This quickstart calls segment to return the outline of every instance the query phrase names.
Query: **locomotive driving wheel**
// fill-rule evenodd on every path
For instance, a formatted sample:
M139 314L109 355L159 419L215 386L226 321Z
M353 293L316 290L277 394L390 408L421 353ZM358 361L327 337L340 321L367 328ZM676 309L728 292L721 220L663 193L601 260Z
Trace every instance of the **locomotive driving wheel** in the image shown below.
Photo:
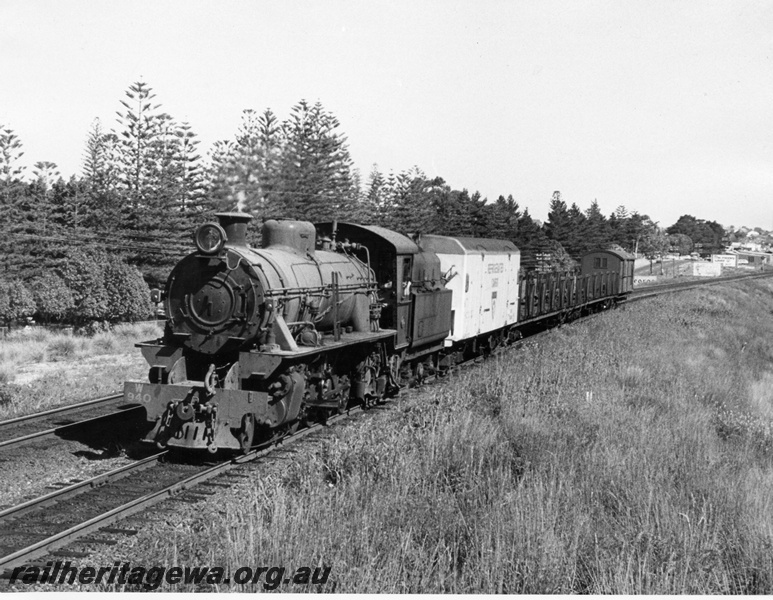
M338 397L338 405L337 409L339 414L345 412L348 407L350 398L350 392L351 386L349 377L346 375L341 375L338 379L337 386L339 390Z
M392 354L389 358L388 362L390 379L393 384L398 390L403 387L403 383L401 374L402 368L402 361L401 356L397 354Z
M298 430L300 423L297 419L289 423L286 423L272 430L272 433L268 440L269 442L274 443L278 442L284 438L294 433Z
M372 368L365 368L361 378L365 388L364 399L364 407L369 408L375 406L378 402L379 398L375 384L376 377Z

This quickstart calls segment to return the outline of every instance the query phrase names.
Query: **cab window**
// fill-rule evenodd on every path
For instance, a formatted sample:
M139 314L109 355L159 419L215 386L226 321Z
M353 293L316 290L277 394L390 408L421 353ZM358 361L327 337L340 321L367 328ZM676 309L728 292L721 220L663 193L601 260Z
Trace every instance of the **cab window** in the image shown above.
M401 257L398 268L399 282L398 294L400 295L399 301L407 301L410 297L410 292L412 283L411 278L411 257Z

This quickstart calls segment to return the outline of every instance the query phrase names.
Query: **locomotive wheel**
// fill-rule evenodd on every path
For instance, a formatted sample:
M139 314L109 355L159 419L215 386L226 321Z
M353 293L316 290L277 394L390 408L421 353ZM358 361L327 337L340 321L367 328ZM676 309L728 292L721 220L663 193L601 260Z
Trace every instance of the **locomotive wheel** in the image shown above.
M396 393L404 384L401 376L402 366L402 362L399 355L395 354L389 357L389 372L393 385L397 388Z
M346 410L348 403L348 398L343 394L339 394L338 400L337 413L342 415Z
M365 408L370 408L374 406L378 403L378 397L376 388L374 384L375 379L374 372L368 367L362 377L362 381L365 386L365 391L363 403Z
M350 389L349 379L345 374L336 381L337 386L340 390L338 394L338 403L337 410L338 414L342 414L348 409Z
M272 443L277 443L285 437L294 433L298 430L300 423L297 419L295 421L281 425L275 429L271 430L271 434L268 441Z
M239 435L239 440L242 453L246 454L251 448L253 444L255 435L255 428L254 419L252 414L245 414L242 419L242 426Z

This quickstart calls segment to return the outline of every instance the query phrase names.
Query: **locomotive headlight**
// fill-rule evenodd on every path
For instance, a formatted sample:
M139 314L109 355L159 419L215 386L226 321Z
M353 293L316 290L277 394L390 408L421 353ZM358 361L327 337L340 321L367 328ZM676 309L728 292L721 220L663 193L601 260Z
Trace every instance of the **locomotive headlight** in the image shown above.
M223 247L226 241L226 235L224 230L220 225L213 223L208 223L199 227L194 234L194 241L199 251L205 254L214 254L220 251Z

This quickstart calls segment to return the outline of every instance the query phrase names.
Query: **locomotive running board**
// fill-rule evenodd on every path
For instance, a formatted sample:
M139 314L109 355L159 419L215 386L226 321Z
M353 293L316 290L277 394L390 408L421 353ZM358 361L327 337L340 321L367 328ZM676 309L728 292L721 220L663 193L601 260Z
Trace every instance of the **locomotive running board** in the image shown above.
M381 341L390 338L394 338L396 331L389 329L385 329L374 332L357 332L341 333L341 337L338 341L334 341L331 336L324 336L321 346L298 346L298 349L293 351L280 349L268 351L251 350L249 354L276 356L285 358L290 357L304 357L318 353L363 343Z
M377 332L358 332L342 333L340 340L334 342L331 338L323 339L322 345L313 347L299 346L297 351L278 350L266 351L253 350L248 352L241 352L239 356L239 366L242 378L254 377L260 379L269 378L280 366L283 362L290 359L297 360L307 360L315 355L320 355L325 353L359 345L394 340L396 334L395 330L381 330Z

